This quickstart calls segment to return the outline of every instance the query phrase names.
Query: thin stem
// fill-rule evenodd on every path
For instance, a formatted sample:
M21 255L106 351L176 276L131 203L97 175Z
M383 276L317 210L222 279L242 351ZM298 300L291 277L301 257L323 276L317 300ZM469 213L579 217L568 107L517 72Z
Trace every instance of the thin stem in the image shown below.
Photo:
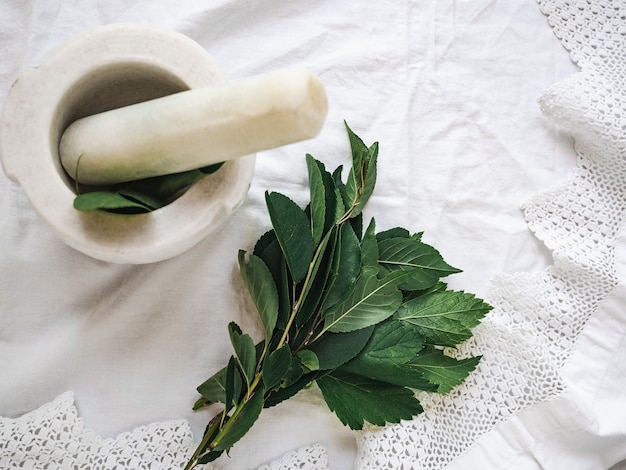
M213 421L211 425L204 435L202 440L198 446L191 459L184 468L184 470L190 470L194 468L200 462L198 461L209 452L202 452L202 449L208 445L209 441L214 434L216 430L220 427L222 423L222 419L215 419L219 416L217 414L213 419ZM223 418L227 410L224 410L221 414Z
M292 325L298 312L300 303L300 298L295 303L293 307L287 323L279 342L276 347L277 350L284 345L287 340L288 335ZM292 297L296 298L295 297L295 283L292 287Z

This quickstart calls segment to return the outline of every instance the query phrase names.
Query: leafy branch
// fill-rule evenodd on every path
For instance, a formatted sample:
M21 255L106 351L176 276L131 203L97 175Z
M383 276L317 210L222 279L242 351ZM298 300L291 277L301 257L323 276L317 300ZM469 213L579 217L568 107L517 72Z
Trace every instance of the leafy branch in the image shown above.
M273 228L257 241L252 253L240 251L238 259L241 274L254 303L265 334L264 339L257 344L233 322L227 327L234 352L226 366L198 387L201 396L193 409L221 403L221 410L209 423L201 441L185 469L215 460L248 432L264 408L274 406L291 397L313 382L317 383L328 406L344 424L353 429L361 429L365 422L382 425L412 418L423 410L415 394L416 390L445 393L459 385L478 364L480 357L458 360L444 353L442 348L455 346L471 337L471 329L477 325L491 307L471 294L449 290L440 279L460 271L445 262L437 250L421 241L421 234L412 234L400 227L377 233L373 218L364 230L363 210L375 187L378 143L368 146L346 125L352 156L352 164L344 184L341 166L330 174L323 164L310 155L306 156L310 189L310 203L304 210L287 196L269 191L264 196Z

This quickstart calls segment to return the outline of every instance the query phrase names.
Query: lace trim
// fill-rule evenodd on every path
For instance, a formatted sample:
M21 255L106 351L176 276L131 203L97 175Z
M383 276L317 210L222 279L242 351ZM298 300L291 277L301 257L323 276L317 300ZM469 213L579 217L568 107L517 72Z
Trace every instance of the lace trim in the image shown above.
M0 469L29 468L46 470L61 469L77 469L81 468L144 470L183 468L195 447L193 436L190 428L185 420L168 421L146 425L112 439L104 439L85 427L74 405L74 397L72 392L66 392L38 409L15 419L0 418Z

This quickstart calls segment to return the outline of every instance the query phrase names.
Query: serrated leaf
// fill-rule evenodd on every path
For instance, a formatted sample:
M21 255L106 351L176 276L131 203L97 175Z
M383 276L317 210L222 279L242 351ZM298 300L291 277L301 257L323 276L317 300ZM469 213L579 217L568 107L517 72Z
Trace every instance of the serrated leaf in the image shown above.
M404 365L413 358L423 349L423 338L413 329L396 320L388 320L376 326L374 331L368 342L361 352L353 359L340 367L341 371L370 378L379 381L427 391L434 391L438 388L424 378L422 372Z
M266 390L270 390L277 386L285 376L289 370L292 361L291 352L288 344L286 344L269 354L266 358L263 365L263 382Z
M347 332L374 325L393 315L402 302L402 294L398 289L396 280L386 279L378 279L376 270L371 268L364 268L350 297L331 313L325 316L324 329L333 332Z
M264 392L262 386L259 386L250 399L246 402L239 414L230 417L227 424L228 428L228 432L224 433L223 437L213 449L217 452L226 450L231 447L245 435L253 425L258 418L263 408L264 401L263 396Z
M395 227L390 229L380 232L376 235L377 240L379 241L391 238L410 238L410 233L407 229L400 227Z
M235 352L236 361L239 366L244 379L249 387L255 374L256 364L256 349L252 338L247 334L242 334L241 330L233 321L228 325L228 329L232 345Z
M274 230L294 282L299 282L305 277L313 257L314 245L309 222L307 215L297 204L287 197L279 193L273 192L266 194L266 203Z
M423 411L422 407L412 391L404 387L393 385L359 376L336 371L321 378L317 379L317 383L329 408L337 415L341 422L355 430L362 429L365 421L375 425L383 426L388 423L397 423L404 419L410 419Z
M361 248L357 237L350 225L343 223L339 229L338 238L326 289L321 309L324 312L336 306L341 302L345 301L354 288L361 269Z
M361 240L361 253L362 265L365 267L369 267L379 269L378 261L379 257L378 242L376 238L375 231L376 224L374 219L372 218Z
M239 251L238 259L241 275L254 303L264 328L266 341L270 340L278 318L279 300L277 288L272 275L269 269L262 259L254 255L250 255L247 261L244 251Z
M442 292L447 290L447 284L443 282L438 282L427 289L421 290L405 291L404 301L402 302L407 302L414 299L421 297L427 296L434 293L438 292Z
M255 245L252 253L262 259L272 274L277 285L280 277L280 267L284 258L274 230L272 229L263 234L257 241Z
M453 347L469 339L472 335L471 329L478 325L483 317L491 310L491 306L471 294L460 291L439 291L404 302L396 313L395 318L410 325L418 331L429 344Z
M398 287L404 290L418 290L431 288L440 278L461 271L446 263L438 251L433 247L412 238L396 238L379 239L379 261L382 272L393 273L401 272L406 273Z
M363 348L369 339L373 331L373 326L346 333L326 333L308 348L315 353L318 359L319 370L333 369L350 360L356 356Z
M377 325L367 343L360 353L350 362L353 364L358 364L364 367L373 368L381 367L385 364L403 364L414 358L423 348L424 342L423 338L418 332L399 321L394 319L390 319Z
M427 380L439 386L438 393L446 393L462 383L465 378L475 369L481 358L480 356L458 360L444 354L441 350L428 346L414 359L410 361L407 365L422 372Z
M349 363L337 369L339 371L361 375L367 378L390 384L409 388L415 390L434 392L438 391L438 385L433 383L427 379L422 371L414 368L406 364L388 364L378 369L368 369L366 374L361 374L360 369Z

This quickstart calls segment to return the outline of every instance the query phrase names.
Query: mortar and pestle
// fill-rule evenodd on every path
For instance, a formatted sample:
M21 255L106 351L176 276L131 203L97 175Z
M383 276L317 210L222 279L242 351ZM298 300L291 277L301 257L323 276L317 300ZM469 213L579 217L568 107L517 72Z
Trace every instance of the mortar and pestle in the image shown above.
M13 84L4 106L0 131L0 159L7 178L21 185L34 210L61 240L82 253L106 262L139 264L160 261L177 255L194 246L218 227L241 205L247 194L253 177L256 152L314 137L319 133L327 112L326 94L320 81L304 70L285 70L229 82L209 55L201 46L182 34L146 25L114 24L81 34L64 45L39 67L25 70ZM153 212L129 215L102 211L80 212L73 207L77 183L96 186L169 174L202 167L224 161L222 168L193 185L174 201Z

